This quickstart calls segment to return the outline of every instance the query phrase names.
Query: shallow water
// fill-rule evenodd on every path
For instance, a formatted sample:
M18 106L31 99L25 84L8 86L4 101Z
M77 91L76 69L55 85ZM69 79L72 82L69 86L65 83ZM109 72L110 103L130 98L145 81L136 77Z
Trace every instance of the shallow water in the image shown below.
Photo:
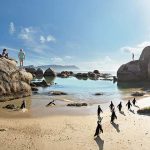
M104 109L108 108L110 101L113 101L116 106L121 100L133 99L132 98L131 93L135 91L144 90L146 90L150 88L150 84L148 82L144 83L128 83L116 85L118 84L111 81L101 80L79 80L74 77L70 77L72 78L50 78L44 79L49 83L58 83L45 88L39 88L39 93L34 95L34 94L30 97L25 98L27 105L27 107L28 111L24 113L20 111L19 112L8 110L1 109L0 116L2 117L6 116L19 117L19 116L24 117L33 117L46 116L52 114L91 114L95 113L97 108L97 104L101 104L101 107ZM84 102L88 103L88 107L77 108L73 107L67 107L66 105L71 102ZM8 104L15 104L15 106L20 106L22 101L21 99L17 99L19 100L7 101L9 102L0 103L0 107L6 106ZM64 96L52 96L48 95L49 90L50 91L62 91L68 93L68 95ZM49 102L54 99L56 104L55 106L47 107L46 106ZM97 96L93 95L98 92L102 92L103 94L104 95ZM34 82L38 81L39 80L43 80L43 78L41 79L35 79ZM149 95L149 93L146 94Z

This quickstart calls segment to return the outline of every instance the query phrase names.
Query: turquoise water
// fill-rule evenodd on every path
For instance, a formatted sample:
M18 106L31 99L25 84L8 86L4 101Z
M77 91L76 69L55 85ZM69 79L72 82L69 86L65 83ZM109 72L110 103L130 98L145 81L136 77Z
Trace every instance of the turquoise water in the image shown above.
M89 80L91 79L85 80L79 80L74 77L70 77L72 78L56 78L52 80L53 83L58 83L55 85L53 85L46 88L39 88L39 94L45 94L50 91L60 91L67 92L69 97L70 98L77 101L82 101L87 102L92 104L96 103L104 103L108 102L112 100L114 101L118 101L121 100L122 96L122 90L119 89L116 83L113 83L113 81L99 80ZM95 92L96 93L99 92L103 93L103 95L97 96L95 96ZM50 83L51 81L51 80L46 80Z
M1 109L1 111L0 116L17 117L34 117L45 116L55 114L53 115L59 114L57 115L68 114L86 114L84 115L91 114L95 114L97 109L97 104L101 104L102 109L104 110L109 108L110 100L111 102L112 100L116 107L120 101L125 100L133 99L133 98L130 93L137 91L142 90L146 91L147 89L147 94L149 94L150 90L150 84L149 82L141 83L126 83L117 85L117 83L113 83L113 81L101 80L81 80L74 78L76 77L71 77L69 78L46 78L45 80L49 83L58 83L49 86L45 88L39 87L39 90L37 94L33 94L32 96L24 98L22 98L26 100L26 107L28 111L27 113L18 112L13 111L13 113L8 110ZM69 107L65 106L69 103L73 103L71 102L85 102L89 105L87 107L83 107L79 108L75 107ZM22 103L22 99L16 99L18 100L8 101L0 104L0 107L6 106L8 104L14 104L14 105L19 107ZM50 91L62 91L68 93L68 95L62 96L51 96L47 93ZM55 106L50 107L46 107L46 106L51 100L55 100ZM104 95L97 96L93 95L98 92L104 93L102 94ZM40 79L36 79L32 81L34 82L38 81L42 81L44 78ZM66 101L69 100L71 101Z

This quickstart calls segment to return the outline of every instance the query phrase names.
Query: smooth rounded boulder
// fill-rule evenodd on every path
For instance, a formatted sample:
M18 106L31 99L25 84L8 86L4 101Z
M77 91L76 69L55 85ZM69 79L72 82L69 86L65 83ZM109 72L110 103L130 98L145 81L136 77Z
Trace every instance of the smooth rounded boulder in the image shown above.
M42 69L40 68L38 68L36 72L36 76L40 77L44 76L42 75L44 74Z
M137 81L146 80L147 78L147 68L143 62L136 60L138 61L132 61L128 63L123 65L119 68L117 72L118 82L133 81Z
M122 66L118 69L117 74L117 80L118 82L122 82L143 81L150 79L150 46L148 46L144 48L140 56L139 60L131 61L125 64L121 65Z
M48 68L44 73L44 77L56 77L56 74L54 70L50 68Z
M33 78L31 73L26 72L24 69L20 69L16 66L16 62L15 60L11 60L4 58L0 58L0 101L4 101L11 100L18 98L27 97L25 96L30 96L32 92L31 90L30 83L32 79Z

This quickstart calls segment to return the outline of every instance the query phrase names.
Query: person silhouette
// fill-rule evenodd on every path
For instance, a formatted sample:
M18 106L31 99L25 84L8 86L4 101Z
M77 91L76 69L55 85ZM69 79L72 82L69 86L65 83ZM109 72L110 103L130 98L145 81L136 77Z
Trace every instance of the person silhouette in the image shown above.
M132 102L135 107L136 100L135 97Z
M4 48L2 53L1 56L2 57L8 58L8 55L7 50L8 49Z
M125 105L128 106L128 110L132 110L131 109L132 104L131 104L130 100L127 101L129 102Z
M114 108L114 105L112 101L111 102L110 107L109 105L111 112Z
M134 53L132 53L132 59L134 62Z
M26 108L26 105L25 100L23 100L21 105L20 109Z
M20 63L20 67L23 67L25 58L25 53L22 48L21 50L20 48L20 53L19 51L18 56Z
M97 125L96 130L94 136L95 137L96 136L100 136L98 135L102 132L103 134L102 124L101 126L100 121L97 121Z
M122 106L122 103L121 101L117 107L121 113Z
M100 116L100 113L104 113L103 112L99 104L98 106L97 113L98 116Z
M111 121L109 122L113 123L115 118L116 120L117 118L114 108L112 111L111 117Z

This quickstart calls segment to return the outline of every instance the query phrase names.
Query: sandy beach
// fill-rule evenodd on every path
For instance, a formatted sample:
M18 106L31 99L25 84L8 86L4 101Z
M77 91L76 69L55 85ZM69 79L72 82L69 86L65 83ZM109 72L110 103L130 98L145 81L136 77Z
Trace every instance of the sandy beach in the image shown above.
M25 119L17 118L0 118L0 140L1 150L9 150L7 149L16 150L24 150L28 149L35 150L50 150L48 149L57 150L61 149L64 150L76 149L83 150L121 150L148 150L150 146L150 120L149 116L145 116L136 114L137 107L133 107L135 113L128 111L125 106L123 110L125 115L121 114L117 111L116 111L118 118L114 124L110 124L110 113L109 109L105 110L105 111L102 115L103 119L102 121L102 125L104 132L103 134L100 134L100 137L94 138L93 136L95 131L97 120L96 109L95 111L95 115L54 115L46 117L36 118L23 118ZM149 98L145 98L138 101L138 106L142 107L147 106L149 102ZM124 102L123 106L126 104Z

